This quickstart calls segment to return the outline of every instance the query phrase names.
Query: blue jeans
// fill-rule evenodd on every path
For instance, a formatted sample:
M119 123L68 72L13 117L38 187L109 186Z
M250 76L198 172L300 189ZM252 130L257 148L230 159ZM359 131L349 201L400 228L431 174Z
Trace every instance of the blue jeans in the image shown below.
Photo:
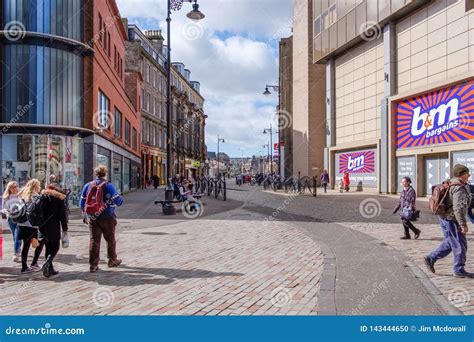
M21 241L19 238L19 228L18 224L14 223L10 217L7 221L13 237L14 249L14 253L16 254L20 254L21 250Z
M439 222L443 233L444 239L437 249L428 256L432 262L445 257L449 255L452 250L454 257L454 273L465 272L464 268L466 260L467 244L467 240L465 235L461 233L460 227L457 221L442 219L440 217Z

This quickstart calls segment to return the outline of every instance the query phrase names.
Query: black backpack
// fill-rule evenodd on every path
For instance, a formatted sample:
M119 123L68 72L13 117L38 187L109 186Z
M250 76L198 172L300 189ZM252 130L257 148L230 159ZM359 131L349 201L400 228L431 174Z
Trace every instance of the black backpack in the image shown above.
M29 220L26 214L26 204L24 200L20 199L11 207L11 210L9 214L9 216L15 224L20 224L24 223Z
M41 226L44 222L44 207L45 197L42 195L33 196L31 200L27 202L25 206L26 216L31 225L37 227Z

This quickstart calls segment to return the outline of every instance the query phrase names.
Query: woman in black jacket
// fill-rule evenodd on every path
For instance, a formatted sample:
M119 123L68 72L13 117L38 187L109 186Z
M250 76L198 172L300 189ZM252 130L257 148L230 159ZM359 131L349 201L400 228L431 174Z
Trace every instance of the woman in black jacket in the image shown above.
M414 189L411 185L412 182L410 177L403 177L401 184L403 188L400 197L399 201L393 212L394 214L400 210L404 211L404 208L409 208L409 212L414 213L416 212L416 193ZM414 238L417 239L420 235L421 231L412 224L411 219L413 218L406 218L401 215L401 219L403 224L404 230L404 236L400 239L411 239L410 232L408 231L412 230L414 234Z
M45 203L43 204L44 212L44 223L39 228L39 229L45 240L46 251L45 255L46 261L43 267L43 275L48 278L52 276L59 274L53 267L53 261L59 250L61 238L61 227L63 232L68 232L66 205L65 202L66 196L55 184L51 184L42 192Z

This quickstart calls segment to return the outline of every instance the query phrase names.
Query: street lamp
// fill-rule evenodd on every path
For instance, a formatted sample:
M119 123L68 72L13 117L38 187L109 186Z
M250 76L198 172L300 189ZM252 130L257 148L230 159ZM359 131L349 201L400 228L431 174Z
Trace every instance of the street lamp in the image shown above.
M261 147L266 148L267 148L267 161L271 160L270 159L270 146L268 142L267 144L265 144Z
M273 141L272 139L273 135L273 131L272 124L270 124L270 128L266 129L263 130L263 134L265 134L269 133L270 135L270 144L269 151L271 147L273 150ZM273 173L273 156L271 156L270 163L270 172Z
M217 152L217 175L219 178L220 170L219 154L220 148L220 142L225 143L225 140L218 135Z
M280 90L280 86L274 85L266 85L265 90L266 91L262 94L268 97L272 94L269 90L270 87L273 91L278 91L278 105L277 109L278 121L278 125L280 126L280 97L281 95ZM281 159L280 161L281 155L281 136L280 134L281 128L278 132L278 172L281 176L282 172L281 167Z
M272 94L269 89L272 89L274 91L279 91L279 86L273 85L266 85L265 90L263 94L264 95L268 97L269 96Z
M243 157L244 150L242 148L238 148L239 151L241 151L241 171L242 175L244 171L244 155Z

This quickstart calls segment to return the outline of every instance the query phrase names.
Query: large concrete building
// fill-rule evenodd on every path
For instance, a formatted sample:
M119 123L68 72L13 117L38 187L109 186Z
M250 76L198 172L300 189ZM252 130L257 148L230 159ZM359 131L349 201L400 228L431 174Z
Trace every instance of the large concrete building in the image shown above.
M324 65L313 64L313 0L301 1L294 1L293 52L293 108L292 112L293 122L293 175L312 176L320 173L324 165L325 127L326 110L325 105L325 70Z
M294 36L296 55L302 40L307 40L306 30L312 31L313 62L326 68L326 86L325 93L327 130L325 154L325 167L330 168L333 184L346 169L351 174L352 184L360 188L383 192L396 192L401 176L411 176L419 195L429 194L431 186L450 176L450 168L457 163L464 163L474 171L474 108L473 104L474 80L474 12L470 9L471 1L461 0L377 0L326 0L313 2L311 24L305 29L300 27L309 21L296 22ZM307 82L303 72L298 76L300 65L295 57L295 85L304 90L298 83ZM295 9L312 5L310 1L295 1ZM305 108L298 109L295 90L295 116L298 111L305 112ZM308 92L310 97L319 98L319 94ZM295 118L295 129L302 125Z

